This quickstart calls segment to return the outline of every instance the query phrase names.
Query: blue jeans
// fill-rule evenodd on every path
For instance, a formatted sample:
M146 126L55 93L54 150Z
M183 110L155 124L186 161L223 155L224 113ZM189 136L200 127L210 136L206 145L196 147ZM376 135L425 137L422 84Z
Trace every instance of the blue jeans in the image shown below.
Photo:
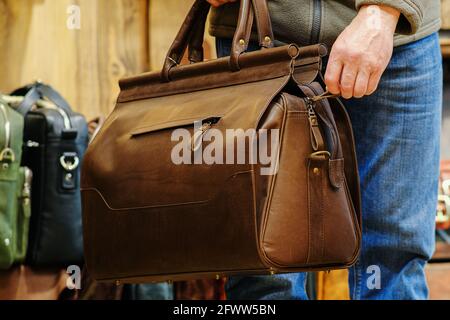
M438 184L442 98L442 61L437 33L420 40L395 48L392 59L382 78L377 91L371 96L343 101L351 118L355 136L361 181L363 216L363 231L362 250L358 263L349 271L349 284L352 299L427 299L428 293L424 269L434 250L434 229ZM269 276L231 277L227 285L227 294L230 299L308 299L305 290L305 273ZM224 39L217 39L218 56L229 55L231 41ZM258 49L253 45L252 50Z

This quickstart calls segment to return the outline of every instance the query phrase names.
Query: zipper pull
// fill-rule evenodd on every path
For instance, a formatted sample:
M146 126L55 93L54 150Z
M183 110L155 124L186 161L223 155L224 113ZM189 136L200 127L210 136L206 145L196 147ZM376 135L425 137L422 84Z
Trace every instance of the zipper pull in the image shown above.
M311 126L318 126L317 116L314 109L313 104L314 103L312 99L308 97L306 98L307 104L307 109L309 122Z
M310 124L310 134L311 144L314 151L318 151L319 149L323 149L324 144L319 125L318 120L316 113L314 109L314 102L311 98L307 97L304 99L306 100L306 104L309 124Z
M194 152L198 150L201 145L203 136L212 126L212 122L210 120L209 122L205 122L200 129L195 132L194 133L194 134L191 141L191 150Z

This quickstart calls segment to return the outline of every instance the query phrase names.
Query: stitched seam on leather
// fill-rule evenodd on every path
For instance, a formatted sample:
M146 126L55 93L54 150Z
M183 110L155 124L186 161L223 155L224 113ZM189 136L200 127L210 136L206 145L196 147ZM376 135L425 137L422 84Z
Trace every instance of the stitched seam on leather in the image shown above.
M270 205L271 194L270 193L270 188L272 184L276 177L272 177L271 181L269 183L269 191L267 195L267 199L264 206L260 223L260 231L258 234L258 227L255 222L255 230L257 241L257 249L260 256L261 262L269 267L270 267L271 261L267 257L262 247L263 247L262 239L264 239L264 236L266 227L265 223L268 213L268 208ZM275 98L280 93L290 80L292 76L287 76L285 80L281 86L274 92L266 105L263 112L259 115L257 121L255 125L256 129L259 125L263 115L267 110ZM254 170L255 166L253 163L252 168L253 176L257 170ZM280 146L279 154L281 155L281 148ZM276 107L280 107L277 103ZM282 99L283 97L282 93L281 95ZM281 134L281 139L283 136ZM252 177L254 180L254 176Z
M311 231L311 192L310 187L311 189L310 176L311 162L310 158L308 162L307 177L307 194L308 202L307 200L308 206L308 249L306 263L308 264L310 263L311 251L312 250L311 245L311 236L312 238Z
M292 77L291 71L289 74L285 74L277 75L259 80L251 81L245 81L233 83L225 86L219 85L215 85L202 87L194 89L187 91L183 91L182 89L169 91L164 93L149 93L131 94L127 96L123 97L124 93L133 89L139 85L128 85L122 89L117 100L117 104L148 99L149 98L153 98L166 96L176 94L182 94L207 90L226 87L251 83L276 79L283 77ZM305 63L294 67L294 68L311 66L317 64L317 62L313 62L311 63ZM310 78L309 83L313 81L316 76ZM261 67L259 66L254 67L246 68L246 70L253 68ZM186 77L179 80L185 80L190 78ZM298 83L294 75L293 80ZM156 83L156 81L154 80L149 83ZM296 62L302 61L297 59ZM196 77L204 76L205 75L200 75ZM189 77L194 79L195 77Z
M354 228L357 245L355 251L349 264L354 264L357 260L358 259L361 248L362 235L362 231L359 225L359 223L358 219L356 215L356 211L351 201L350 202L351 197L345 177L344 178L344 187L345 185L344 191L346 196L347 204L352 214L351 215L352 220Z
M184 275L184 274L195 275L217 275L217 273L236 272L264 272L264 271L268 272L270 270L267 268L263 268L259 269L218 269L214 271L208 271L182 272L178 272L167 275L163 273L155 274L139 274L131 276L122 277L100 278L97 280L102 281L111 281L132 279L151 278L167 278L169 281L171 276Z
M324 248L325 238L324 225L325 221L324 206L324 201L320 200L325 198L324 192L325 194L325 190L327 183L324 183L324 180L328 182L327 180L329 175L325 175L325 172L321 172L321 189L320 187L321 199L319 200L320 204L319 206L320 216L320 233L321 237L320 250L320 259L322 262L324 255Z
M132 135L137 135L146 133L150 133L154 131L158 131L177 127L187 126L192 124L193 126L195 121L201 121L205 119L203 118L195 117L191 117L189 118L182 118L178 119L170 120L149 125L144 125L133 129L129 134ZM155 129L153 128L169 124L170 124L174 122L174 126L163 127ZM146 129L150 130L146 132L139 132L139 133L136 131L142 130L146 130ZM222 115L213 116L222 118L224 116ZM185 121L188 123L177 123L179 122L183 122ZM187 121L189 121L194 121L191 123ZM204 116L207 117L211 117L209 116Z
M264 242L267 226L267 222L269 217L269 213L273 194L273 188L274 190L277 175L274 175L270 181L270 184L266 202L266 206L263 217L261 235L261 245L263 248L263 240ZM281 129L282 133L280 137L280 145L279 154L281 158L282 143L284 136L284 132L286 117L284 113L283 118L281 125ZM273 262L268 256L265 250L261 250L264 258L270 263L273 264ZM281 94L281 98L285 107L287 102L283 94ZM280 104L276 104L273 108L279 108L283 112L285 112ZM284 110L287 110L286 106ZM275 98L276 94L274 97Z
M355 144L354 131L350 122L350 118L344 105L341 100L338 98L334 100L338 105L344 118L344 130L348 130L350 134L346 137L350 140L350 145L353 146L350 156L354 173L359 184L359 173L356 152L355 147L354 149ZM352 205L354 209L356 215L357 225L362 233L362 203L360 185L356 186L358 194L358 210ZM346 180L345 171L345 165L344 168L344 186L348 189L348 184ZM350 197L351 195L349 190L347 190ZM353 204L353 197L352 202Z
M183 89L170 91L165 93L157 93L143 94L145 93L131 95L125 98L120 99L119 102L121 103L144 100L147 99L167 96L181 94L185 94L195 92L217 89L239 85L242 85L251 83L255 83L264 81L268 81L285 77L290 77L290 75L282 74L282 75L265 78L261 80L252 81L232 82L231 84L223 86L219 84L215 85L207 86L194 89L186 91L183 91ZM125 92L129 89L126 89L121 92ZM190 78L195 78L194 76ZM184 78L187 79L189 78Z
M267 222L273 194L273 190L275 186L276 180L278 175L274 175L270 182L269 189L263 215L262 225L261 236L262 241L259 242L259 245L262 256L266 263L279 267L282 266L269 258L266 252L263 248L263 241L265 237L267 226ZM281 159L282 149L282 145L284 136L285 126L287 119L287 102L286 98L283 93L280 96L282 100L285 107L285 111L278 103L275 107L277 107L284 111L283 120L281 124L281 130L280 141L279 154ZM276 96L285 86L291 78L290 76L276 95L274 94L271 101L267 107L269 107L271 103ZM261 119L262 115L258 118L258 124ZM280 161L280 159L277 160Z
M102 199L105 204L110 210L115 211L122 211L139 210L157 208L163 208L180 206L195 205L205 204L212 201L220 192L218 191L215 196L209 199L182 203L176 203L160 205L154 205L138 207L113 208L108 202L104 196L99 189L92 187L87 188L82 188L81 191L93 191L97 193ZM246 170L248 171L243 171L235 173L226 179L226 181L232 177L239 176L237 175L252 173L254 170ZM223 187L219 189L220 191Z

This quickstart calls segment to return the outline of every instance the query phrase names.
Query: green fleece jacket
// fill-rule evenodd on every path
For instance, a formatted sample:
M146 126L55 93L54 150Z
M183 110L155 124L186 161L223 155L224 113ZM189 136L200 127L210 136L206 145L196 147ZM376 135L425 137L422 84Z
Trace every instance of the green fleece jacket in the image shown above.
M300 45L319 43L324 43L331 47L337 37L352 20L361 6L368 4L382 4L398 9L401 13L394 40L394 45L397 46L415 41L435 32L440 29L440 0L268 0L269 9L273 27L275 39L283 43L296 43ZM210 21L210 34L216 37L231 38L234 33L239 6L238 2L224 5L212 11ZM251 36L255 40L255 35Z

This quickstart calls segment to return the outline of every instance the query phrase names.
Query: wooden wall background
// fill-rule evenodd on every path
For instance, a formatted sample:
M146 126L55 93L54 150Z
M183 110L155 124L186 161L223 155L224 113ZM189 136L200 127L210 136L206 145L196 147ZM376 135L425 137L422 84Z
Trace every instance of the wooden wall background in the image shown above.
M441 0L441 8L442 24L442 28L448 30L450 30L450 0Z
M123 77L161 68L165 54L193 0L10 0L0 0L0 69L2 74L0 78L0 92L6 93L20 86L40 79L52 85L65 96L74 109L84 114L89 119L96 116L108 114L112 109L119 91L118 80ZM66 25L68 17L67 8L71 5L78 5L81 10L81 30L69 30ZM207 46L209 52L214 48L209 38Z
M138 73L148 70L148 5L146 0L24 0L0 0L0 69L2 73L0 80L0 90L6 93L21 85L40 79L52 85L63 94L75 109L90 118L99 114L107 114L112 108L118 92L117 80L124 76ZM69 30L66 24L68 18L67 9L72 3L81 7L81 30Z

